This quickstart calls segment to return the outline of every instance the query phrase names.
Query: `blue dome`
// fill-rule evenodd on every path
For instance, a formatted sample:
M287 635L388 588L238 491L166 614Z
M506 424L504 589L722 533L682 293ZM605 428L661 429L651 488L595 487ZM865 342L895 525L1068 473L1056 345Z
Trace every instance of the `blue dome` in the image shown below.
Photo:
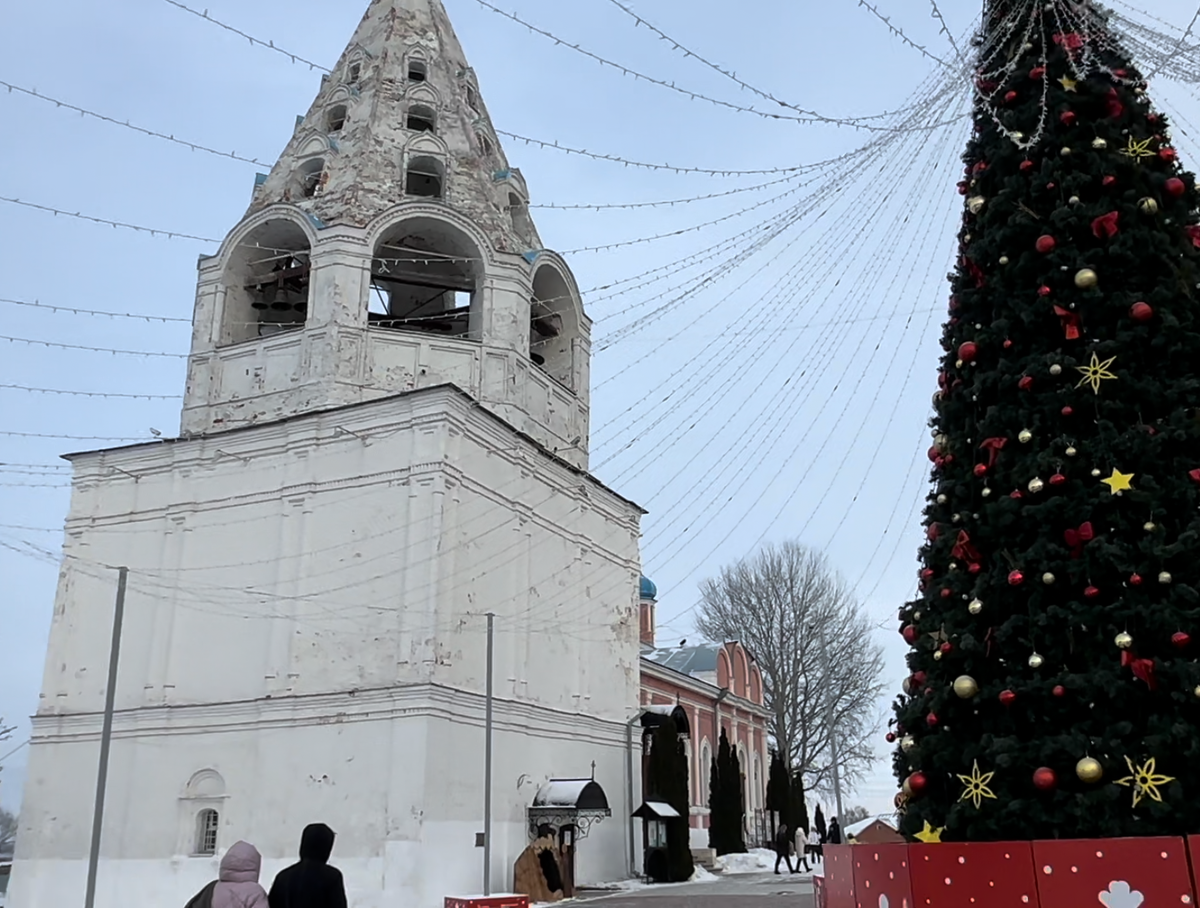
M657 597L657 587L649 578L642 576L640 582L640 598L644 600L655 600Z

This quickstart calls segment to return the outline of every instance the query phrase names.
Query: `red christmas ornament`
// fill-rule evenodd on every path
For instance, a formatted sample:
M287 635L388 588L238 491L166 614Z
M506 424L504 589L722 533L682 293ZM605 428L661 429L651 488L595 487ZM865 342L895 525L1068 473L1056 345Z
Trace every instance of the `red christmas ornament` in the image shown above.
M894 743L896 739L896 735L892 732L886 733L885 740L889 743Z
M1021 390L1028 391L1032 389L1034 382L1033 378L1030 376L1024 376L1018 381L1018 386Z
M1143 583L1143 579L1141 575L1137 573L1133 573L1129 579L1129 583L1133 586L1139 586Z
M940 463L941 457L936 445L929 447L927 454L930 461L936 463Z
M914 683L920 686L925 684L927 680L927 673L924 671L917 671L912 675Z
M968 568L968 572L973 575L981 573L982 567L979 563L971 563Z
M1047 190L1053 190L1056 188L1056 184L1053 182L1048 182L1046 185Z
M958 358L964 363L968 363L972 362L977 358L978 348L974 342L969 341L962 343L958 349Z
M935 572L931 568L927 568L922 570L920 574L922 580L928 580L933 578Z
M1172 177L1165 182L1164 187L1167 194L1175 198L1179 198L1185 194L1187 189L1186 185L1183 180L1177 177Z
M1189 477L1200 484L1200 469L1196 469L1189 471Z
M1101 591L1097 587L1090 585L1084 589L1084 594L1085 598L1094 599L1098 597Z
M1179 631L1172 635L1171 640L1172 645L1177 649L1181 650L1185 649L1190 645L1191 639L1190 635L1183 631Z
M1006 103L1011 103L1017 99L1018 93L1014 90L1010 90L1005 94L1004 98Z
M978 477L982 477L986 475L988 471L988 465L981 463L975 465L973 469L974 475Z
M1006 707L1011 706L1013 702L1017 699L1017 694L1011 690L1004 690L999 695L999 702Z
M949 642L944 642L939 647L940 651L944 654L950 653L953 649L953 645Z
M950 464L954 462L955 458L953 454L947 454L944 459L945 464Z
M1154 314L1154 309L1144 301L1134 302L1130 309L1130 317L1138 322L1146 322L1153 318Z
M1011 349L1013 345L1012 339L1006 339L1003 343L1003 348L1006 350Z
M1010 498L1015 500L1019 500L1023 498L1023 493L1018 489L1010 493Z
M1019 167L1022 172L1028 172L1034 168L1034 162L1027 159L1022 161Z
M1052 693L1056 697L1060 698L1065 696L1066 692L1065 688L1061 685L1056 685L1053 689Z
M1039 288L1038 292L1039 296L1046 297L1050 296L1053 293L1050 287L1044 285Z
M1047 254L1054 251L1057 245L1057 241L1053 236L1047 235L1042 235L1036 242L1035 246L1037 251L1042 254Z
M1159 158L1167 162L1174 162L1177 158L1177 153L1173 148L1165 147L1159 150Z
M1036 788L1042 791L1051 791L1055 789L1057 785L1057 776L1053 769L1046 767L1041 767L1034 772L1033 777L1033 782Z
M935 727L939 724L939 720L936 714L931 711L926 717L926 724L931 728Z
M1077 117L1073 111L1068 110L1061 114L1060 119L1063 124L1069 127L1075 124Z
M1061 412L1064 417L1069 417L1073 415L1073 408L1069 405L1063 407Z
M1025 578L1023 573L1019 570L1012 570L1008 576L1008 583L1012 586L1018 586L1024 583Z
M1056 473L1051 476L1049 480L1049 484L1056 487L1064 484L1068 481L1066 476L1060 473Z
M1042 66L1032 68L1029 74L1030 79L1035 80L1040 79L1046 74L1046 67Z
M940 592L941 598L946 599L950 598L952 594L952 590L948 588L943 588Z
M914 796L920 795L927 787L928 783L927 776L922 772L918 771L911 774L908 780L908 787ZM936 720L931 724L936 724Z
M916 627L910 624L905 626L901 631L903 639L910 645L914 645L918 638L918 633Z
M1117 182L1117 178L1111 175L1107 175L1102 179L1102 184L1106 187L1113 185Z

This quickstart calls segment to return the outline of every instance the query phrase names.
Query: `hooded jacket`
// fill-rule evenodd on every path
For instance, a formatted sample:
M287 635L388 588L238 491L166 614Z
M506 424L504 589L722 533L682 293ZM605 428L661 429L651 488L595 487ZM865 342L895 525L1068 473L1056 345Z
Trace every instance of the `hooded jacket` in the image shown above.
M269 908L348 908L342 875L336 868L329 866L328 861L333 849L335 834L326 824L311 824L303 830L300 847L300 861L280 872L273 882L269 896Z
M261 864L261 855L255 847L240 840L232 846L220 862L219 880L212 893L212 908L268 908L267 893L259 883Z

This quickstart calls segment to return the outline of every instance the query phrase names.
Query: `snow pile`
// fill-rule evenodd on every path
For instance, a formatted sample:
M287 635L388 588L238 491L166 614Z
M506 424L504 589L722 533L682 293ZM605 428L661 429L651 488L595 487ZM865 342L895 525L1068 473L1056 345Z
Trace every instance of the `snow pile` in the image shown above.
M766 849L755 849L748 853L730 854L718 857L717 862L724 874L736 874L757 873L774 868L775 853Z
M689 881L695 883L708 882L713 882L717 880L717 876L710 872L702 866L696 865L693 874Z

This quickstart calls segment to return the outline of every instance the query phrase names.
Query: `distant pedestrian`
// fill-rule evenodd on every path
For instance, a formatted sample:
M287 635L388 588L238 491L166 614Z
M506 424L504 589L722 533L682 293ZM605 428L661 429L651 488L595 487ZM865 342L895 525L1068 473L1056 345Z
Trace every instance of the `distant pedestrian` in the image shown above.
M806 836L801 828L797 828L793 836L795 860L798 873L802 864L804 872L812 872L808 863L806 851Z
M299 852L300 861L281 871L275 878L269 894L269 908L348 908L342 873L328 864L336 834L326 824L311 824L303 830Z
M774 871L776 875L780 875L779 866L781 861L785 862L788 869L789 873L794 873L799 871L793 869L789 855L790 853L792 837L789 832L786 824L780 824L775 841L775 849L777 857Z
M268 908L268 895L259 882L261 866L261 855L255 847L243 841L239 841L231 847L221 860L219 868L219 879L207 886L187 903L186 908Z
M842 844L842 833L837 819L835 816L830 822L828 829L827 844L838 845Z
M820 834L814 826L809 833L807 850L813 857L815 862L820 862L822 859L822 842Z

